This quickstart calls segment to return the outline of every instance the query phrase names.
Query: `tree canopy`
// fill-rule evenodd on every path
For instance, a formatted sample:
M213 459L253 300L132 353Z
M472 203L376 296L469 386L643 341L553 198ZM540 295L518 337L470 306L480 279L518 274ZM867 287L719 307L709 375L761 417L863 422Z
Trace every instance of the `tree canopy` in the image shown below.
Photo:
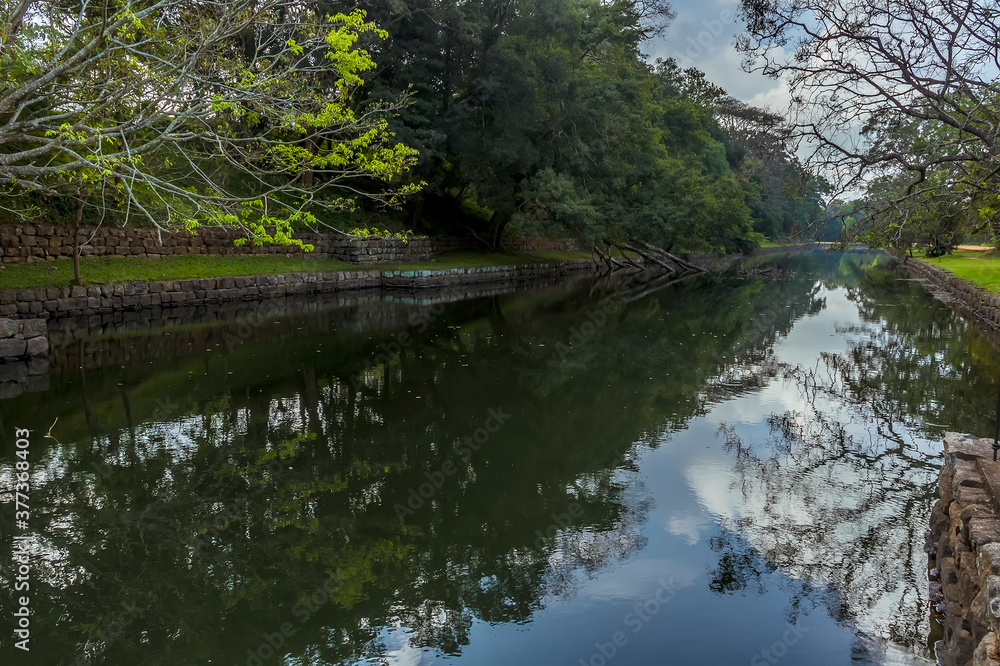
M715 103L727 96L695 69L683 70L672 62L649 64L640 52L643 40L664 30L673 13L664 2L576 0L494 0L396 3L388 0L367 0L361 4L375 22L391 34L367 93L382 102L409 90L414 102L391 123L398 136L421 152L416 173L428 185L414 204L413 219L418 223L429 210L445 218L444 229L470 231L492 245L511 227L521 233L570 233L591 242L632 237L693 248L737 250L753 247L762 234L786 235L818 215L819 208L807 192L802 169L770 172L779 185L762 187L764 171L744 159L750 151L734 148L749 139L720 125ZM769 197L788 214L775 215L759 203ZM463 210L477 214L461 216L461 225L439 211ZM793 162L786 150L781 158Z
M324 211L406 204L393 223L432 232L472 234L494 248L505 234L569 234L594 243L631 239L692 249L747 250L765 236L783 236L807 226L819 215L821 187L790 153L783 118L733 100L698 72L669 61L650 64L641 52L643 41L666 30L674 14L665 0L362 0L353 4L324 0L218 3L199 0L135 0L67 5L52 1L0 1L0 70L0 206L21 213L53 198L77 202L77 222L85 205L117 213L122 223L138 220L164 227L212 223L240 227L256 242L295 243L295 230L344 221Z
M38 200L24 195L62 196L121 211L126 221L135 215L164 228L213 222L243 227L254 241L291 242L294 223L308 220L316 206L349 206L356 197L389 201L412 186L371 187L372 180L389 183L412 163L414 150L394 140L385 120L395 104L354 106L351 99L373 62L369 53L357 46L358 37L386 38L359 10L323 15L307 4L286 0L215 2L200 0L135 0L73 3L18 1L0 3L0 181L5 205L22 211Z
M855 226L855 234L875 244L904 244L918 242L937 247L943 239L957 240L964 234L978 234L989 225L997 239L997 157L1000 152L1000 125L997 121L1000 68L995 54L1000 22L994 3L977 0L970 2L915 3L904 0L742 0L746 30L739 41L749 69L786 80L793 102L791 135L809 156L809 165L829 177L840 192L865 192L863 224Z

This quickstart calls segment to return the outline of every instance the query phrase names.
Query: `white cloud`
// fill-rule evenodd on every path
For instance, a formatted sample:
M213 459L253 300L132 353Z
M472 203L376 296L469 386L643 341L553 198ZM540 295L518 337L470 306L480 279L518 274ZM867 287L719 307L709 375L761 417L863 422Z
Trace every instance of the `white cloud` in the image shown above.
M722 87L738 99L759 105L765 103L778 113L787 110L787 92L783 83L759 74L748 74L741 69L742 55L734 49L735 36L743 29L736 15L739 5L739 0L676 0L673 5L677 16L666 35L643 46L651 59L673 57L684 67L694 66L703 71L711 82Z

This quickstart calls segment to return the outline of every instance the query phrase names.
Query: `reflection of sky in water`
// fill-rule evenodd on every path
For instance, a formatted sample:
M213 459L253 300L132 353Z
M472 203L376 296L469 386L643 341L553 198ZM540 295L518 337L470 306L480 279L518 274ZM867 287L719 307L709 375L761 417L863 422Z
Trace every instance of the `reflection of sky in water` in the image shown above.
M561 364L558 349L594 302L576 290L535 291L458 304L389 368L365 371L362 363L407 320L408 310L385 306L333 308L327 317L302 316L227 354L212 350L225 327L91 343L112 353L87 367L54 374L51 391L0 404L0 418L33 420L32 429L44 433L57 417L60 445L38 449L35 511L51 519L37 536L38 570L53 586L39 617L61 618L39 642L50 663L71 663L83 642L70 628L99 622L140 592L158 601L134 627L135 633L110 647L107 663L141 663L168 651L175 663L245 663L247 650L293 612L299 593L320 588L332 567L347 567L358 584L297 632L285 663L310 666L371 658L371 663L422 664L459 660L471 664L750 664L795 627L796 641L780 646L780 664L913 664L926 635L923 540L940 448L927 420L980 431L997 358L946 309L887 270L865 271L851 258L815 254L789 281L700 279L638 299L614 315L597 344L582 344ZM465 436L498 404L514 416L404 527L392 506L450 457L447 443ZM539 547L533 535L576 502L584 511ZM833 269L848 289L813 287L816 269ZM186 546L203 527L213 543ZM0 462L0 490L13 472ZM146 375L147 354L163 366ZM141 359L128 367L116 360L120 354ZM621 631L613 660L603 655ZM276 471L263 462L289 455ZM354 334L330 334L332 321ZM348 377L365 376L359 392Z
M623 563L599 570L580 582L573 595L550 597L527 625L491 625L476 621L461 657L474 664L600 664L601 648L620 630L627 641L607 663L636 664L715 664L770 663L754 657L783 639L790 620L802 637L780 648L782 664L915 664L926 632L924 552L910 541L923 532L928 507L918 501L909 516L903 516L914 493L906 484L927 484L933 472L913 468L897 453L869 458L865 454L885 452L869 414L832 393L810 396L802 390L801 375L785 376L780 372L759 389L710 405L707 414L691 421L686 429L663 436L655 449L637 449L638 470L652 506L642 530L649 543ZM826 377L819 355L848 353L857 335L837 331L842 326L866 326L844 289L820 289L827 306L821 312L803 318L774 346L774 357L782 369L816 369L813 379ZM389 664L421 664L450 658L408 646L406 630L398 628L383 632ZM646 621L637 622L636 606L652 598L663 579L671 581L677 594ZM725 594L709 593L709 586L726 577L709 568L720 562L734 562L735 575L747 578ZM808 444L779 442L767 417L789 415L793 431L809 437ZM937 443L903 430L906 455L931 455ZM848 443L838 452L831 444L830 423L841 424ZM725 447L719 428L724 425L747 454ZM902 646L889 640L892 635L908 637L914 646Z

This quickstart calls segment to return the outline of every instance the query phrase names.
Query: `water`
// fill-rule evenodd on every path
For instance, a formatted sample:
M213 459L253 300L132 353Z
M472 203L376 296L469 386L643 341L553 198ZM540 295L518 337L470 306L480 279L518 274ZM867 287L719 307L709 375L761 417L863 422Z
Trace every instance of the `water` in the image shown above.
M998 356L980 335L875 254L806 254L767 260L778 273L699 277L674 286L592 283L465 298L402 294L268 303L187 316L165 330L133 316L132 332L73 341L72 333L57 333L48 390L0 401L2 530L13 529L14 427L31 429L31 653L14 650L12 595L3 595L2 663L31 664L434 664L915 664L927 655L926 557L922 549L945 430L990 432ZM5 565L0 584L12 590L12 570ZM11 538L3 537L5 563L11 560Z

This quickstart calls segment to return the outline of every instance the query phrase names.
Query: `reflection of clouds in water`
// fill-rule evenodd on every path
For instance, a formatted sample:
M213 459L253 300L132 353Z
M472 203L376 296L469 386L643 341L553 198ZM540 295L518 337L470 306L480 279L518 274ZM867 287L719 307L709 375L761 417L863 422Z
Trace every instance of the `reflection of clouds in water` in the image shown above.
M667 528L670 533L676 536L684 538L690 545L695 545L700 541L702 532L708 527L709 523L704 517L691 514L678 514L670 517Z
M891 489L899 485L898 495L912 498L914 486L923 483L924 473L912 472L904 479L873 483L861 461L848 458L811 465L811 456L799 460L792 454L748 473L733 465L695 463L685 470L685 477L700 503L725 523L736 525L751 547L794 578L808 579L814 585L832 585L841 592L859 630L870 635L913 639L916 643L925 632L923 591L917 576L926 562L922 549L911 546L924 527L924 510L912 511Z
M815 364L821 352L838 353L847 352L850 346L849 340L842 336L832 334L839 323L859 320L857 305L850 301L844 289L821 289L816 298L825 299L825 307L817 314L800 319L788 334L775 344L774 352L784 363L809 367Z
M898 644L919 646L926 635L925 556L919 545L929 509L920 489L932 481L934 471L914 465L909 456L928 446L922 437L863 404L855 403L825 372L822 354L850 355L853 340L846 336L829 337L834 324L854 324L867 329L844 289L822 292L828 306L820 314L800 320L789 334L775 345L776 376L759 390L714 406L707 420L726 423L719 439L731 441L724 458L718 458L717 447L691 458L683 475L700 504L723 524L739 533L749 547L793 578L838 591L853 623L862 634L878 638L870 649L881 654L880 663L915 663L913 654ZM686 524L678 519L678 532Z
M770 413L801 412L808 406L806 399L797 391L789 391L782 378L778 377L769 381L759 390L726 404L725 409L727 423L762 424L762 416ZM781 373L781 368L775 367L775 371Z
M612 602L616 601L639 602L647 600L666 582L670 584L670 589L675 590L695 586L704 573L701 568L686 560L659 558L628 562L615 569L615 576L602 576L587 583L586 590L586 598L602 602Z
M411 645L409 639L407 630L402 629L392 629L383 632L379 640L385 645L385 653L376 660L371 661L370 663L384 664L388 666L417 666L421 663L424 650Z

